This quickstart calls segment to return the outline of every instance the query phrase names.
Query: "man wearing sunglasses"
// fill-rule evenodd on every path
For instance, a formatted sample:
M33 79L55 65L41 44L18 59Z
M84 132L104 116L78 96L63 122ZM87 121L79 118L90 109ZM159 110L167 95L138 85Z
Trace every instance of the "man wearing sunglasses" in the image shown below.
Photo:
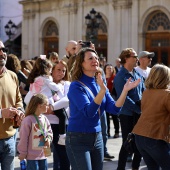
M15 73L11 71L6 69L5 64L6 66L7 56L7 50L4 46L3 42L1 40L0 43L0 169L3 170L14 170L14 166L15 148L15 136L16 130L13 126L14 119L18 126L19 125L24 117L24 113L22 111L22 107L23 107L22 103L22 99L21 95L19 91L18 81L17 77Z
M125 84L130 77L132 81L134 81L140 79L140 82L138 86L128 92L125 102L119 113L120 125L121 125L122 139L123 140L121 148L119 153L118 164L117 170L125 170L127 158L129 153L128 152L124 146L124 144L126 140L128 135L132 130L140 116L141 112L140 103L142 96L142 94L145 89L143 77L134 69L136 66L138 61L138 57L135 50L132 48L125 48L121 53L119 57L120 58L120 62L122 66L120 70L116 75L114 79L114 86L117 94L117 98L119 97L123 89L124 84ZM141 157L140 152L136 149L135 149L133 158L132 163L132 170L138 170L140 165Z
M151 64L152 59L155 55L154 52L142 51L141 51L138 56L139 62L139 67L138 65L135 69L144 77L145 80L147 78L150 72L151 68L147 66L150 66Z

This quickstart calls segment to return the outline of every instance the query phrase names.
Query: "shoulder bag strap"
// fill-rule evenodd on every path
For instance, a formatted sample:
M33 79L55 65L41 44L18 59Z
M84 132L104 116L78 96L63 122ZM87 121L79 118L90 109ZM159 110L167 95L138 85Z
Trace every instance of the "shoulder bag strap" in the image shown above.
M95 96L89 87L87 86L82 82L78 80L75 80L84 86L92 95L95 99ZM100 107L98 110L99 115L100 117Z

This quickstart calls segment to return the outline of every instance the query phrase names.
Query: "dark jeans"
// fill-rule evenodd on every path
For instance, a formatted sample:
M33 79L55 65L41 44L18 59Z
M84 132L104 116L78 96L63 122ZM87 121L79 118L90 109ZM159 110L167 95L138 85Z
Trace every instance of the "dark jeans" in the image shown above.
M122 115L122 113L119 117L120 119L120 123L122 132L122 136L123 140L121 148L119 153L118 166L117 170L125 170L126 164L128 153L124 147L123 144L126 140L128 135L133 129L133 128L140 116L140 115L135 113L133 116ZM136 149L134 153L134 156L132 162L132 168L137 169L139 168L141 159L141 156L138 150Z
M47 159L42 159L44 160L27 160L27 168L25 169L30 170L48 170L48 166Z
M103 143L102 136L101 132L97 133L81 133L71 132L67 132L66 139L66 148L69 159L71 164L72 170L102 170L103 168L103 161L104 157L103 150Z
M104 110L104 112L100 119L101 123L102 133L103 143L104 155L107 154L108 151L106 146L107 144L108 135L107 132L107 122L106 113Z
M61 108L63 109L55 110L54 113L59 119L59 134L65 134L66 132L66 124L65 124L67 116L66 117L67 114L64 108Z
M54 148L53 155L53 170L70 170L70 165L66 151L66 149L64 145L58 145L59 133L59 125L57 124L51 124L51 126L53 133L53 150Z
M162 170L170 170L170 144L169 144L162 140L158 140L142 136L136 135L135 134L135 139L136 145L139 151L143 157L148 169L149 170L159 170L161 166Z
M110 115L111 117L112 118L115 131L115 133L119 133L119 119L117 115L113 115L107 112L106 111L107 123L107 133L110 134Z

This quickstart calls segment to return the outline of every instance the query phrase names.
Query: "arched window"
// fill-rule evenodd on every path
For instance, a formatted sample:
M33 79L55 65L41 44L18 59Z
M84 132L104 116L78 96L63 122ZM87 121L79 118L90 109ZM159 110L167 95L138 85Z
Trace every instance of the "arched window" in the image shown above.
M48 57L50 53L53 52L57 52L58 54L59 38L59 32L56 24L52 21L48 21L45 26L43 32L44 49L44 55L45 53Z
M53 22L49 22L47 28L45 37L46 36L58 36L58 29L55 23Z
M158 12L154 14L148 25L148 29L146 30L151 31L166 30L170 30L170 21L166 15L167 14L162 13L164 12L159 11Z

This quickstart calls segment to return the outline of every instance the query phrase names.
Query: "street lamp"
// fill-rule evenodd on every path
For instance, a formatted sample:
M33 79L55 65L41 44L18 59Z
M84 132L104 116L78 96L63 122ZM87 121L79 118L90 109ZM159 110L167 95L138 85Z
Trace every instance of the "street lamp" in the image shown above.
M86 40L91 41L95 44L95 43L97 39L98 34L98 30L102 20L102 16L94 10L94 8L91 9L93 10L91 10L89 15L88 13L85 17L85 22L87 26L86 35Z
M9 47L10 47L9 52L11 52L12 44L12 36L16 34L17 30L17 27L10 19L6 25L5 24L5 29L6 35L7 35L9 39L9 44L10 42Z

